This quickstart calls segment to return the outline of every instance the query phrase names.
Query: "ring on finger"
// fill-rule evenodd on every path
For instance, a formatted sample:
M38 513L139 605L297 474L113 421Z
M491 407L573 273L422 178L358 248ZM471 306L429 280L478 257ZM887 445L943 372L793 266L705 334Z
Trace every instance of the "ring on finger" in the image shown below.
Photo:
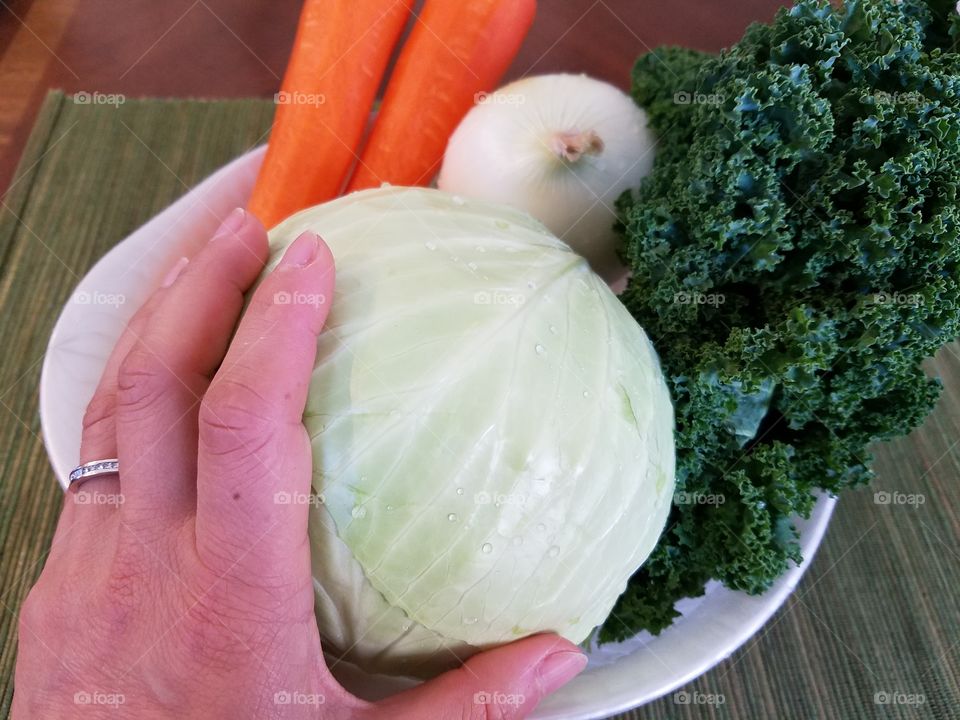
M90 462L79 465L71 471L68 477L68 490L73 487L91 478L109 474L115 474L119 473L119 462L117 458L110 458Z

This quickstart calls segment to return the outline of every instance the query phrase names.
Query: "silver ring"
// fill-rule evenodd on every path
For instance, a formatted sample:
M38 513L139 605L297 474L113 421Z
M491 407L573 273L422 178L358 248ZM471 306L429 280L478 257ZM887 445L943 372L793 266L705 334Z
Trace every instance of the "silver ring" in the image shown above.
M93 477L109 474L114 474L119 472L119 461L115 458L89 462L78 466L70 472L68 479L68 489L75 483L85 481Z

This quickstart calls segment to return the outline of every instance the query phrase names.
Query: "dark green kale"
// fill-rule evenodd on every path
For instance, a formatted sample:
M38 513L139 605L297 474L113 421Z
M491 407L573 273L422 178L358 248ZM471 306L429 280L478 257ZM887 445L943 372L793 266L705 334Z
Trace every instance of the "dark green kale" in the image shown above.
M640 58L635 68L634 93L660 139L654 170L636 193L621 200L625 255L634 273L623 301L657 346L676 405L677 489L668 527L650 559L633 578L601 632L601 640L618 640L644 629L657 633L673 621L677 599L700 594L711 577L746 593L761 593L800 556L792 517L809 515L818 490L834 493L870 480L868 444L907 433L924 419L939 395L939 382L924 375L920 362L960 334L960 208L960 57L954 47L960 31L955 1L851 0L838 7L816 0L804 0L778 14L772 25L752 25L738 44L717 56L676 49L659 50Z

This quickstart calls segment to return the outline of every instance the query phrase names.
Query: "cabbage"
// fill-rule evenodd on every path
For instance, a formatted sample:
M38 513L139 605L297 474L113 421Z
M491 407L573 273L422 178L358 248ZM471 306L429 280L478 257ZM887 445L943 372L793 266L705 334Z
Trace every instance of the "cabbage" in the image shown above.
M478 650L544 630L580 643L606 618L628 579L653 549L666 521L674 486L673 410L656 354L645 334L589 265L528 215L504 206L464 200L435 190L387 187L358 193L301 212L271 230L272 267L284 248L303 230L316 230L332 248L337 264L337 286L326 330L321 335L304 421L313 442L314 468L310 525L317 613L327 649L370 672L430 676Z

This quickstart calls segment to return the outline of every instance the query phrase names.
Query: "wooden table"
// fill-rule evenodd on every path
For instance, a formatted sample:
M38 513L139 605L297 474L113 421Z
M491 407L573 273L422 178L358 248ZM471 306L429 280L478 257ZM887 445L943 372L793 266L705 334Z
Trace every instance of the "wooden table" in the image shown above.
M258 6L233 0L162 3L59 0L0 0L0 39L5 49L0 62L0 187L6 188L21 152L20 170L0 209L0 331L3 347L0 368L0 718L9 711L16 649L15 616L21 600L41 569L61 500L40 437L36 392L44 349L56 316L80 276L111 246L210 172L264 136L273 110L269 101L197 102L129 102L116 109L78 106L62 95L53 95L36 115L47 87L136 95L269 96L275 91L295 23L296 3L282 1ZM946 347L929 369L944 378L944 397L924 426L910 436L878 448L876 485L843 496L824 542L799 588L754 639L710 672L674 693L623 718L784 718L960 718L960 627L956 597L960 581L960 345ZM543 0L535 31L512 73L583 70L625 86L632 58L647 47L670 41L712 50L735 40L750 19L769 19L776 4L767 0L655 3L638 0ZM875 491L924 495L921 507L877 504ZM924 696L920 706L881 702L898 693ZM724 697L723 705L683 701L705 696ZM26 151L23 143L36 116L37 123Z
M128 97L270 97L278 88L295 30L301 0L29 0L0 0L0 191L5 193L42 99L48 89L124 94ZM643 49L670 42L713 51L736 41L751 21L768 21L781 3L773 0L670 0L540 0L538 17L529 38L508 76L561 71L585 72L626 87L631 62Z

